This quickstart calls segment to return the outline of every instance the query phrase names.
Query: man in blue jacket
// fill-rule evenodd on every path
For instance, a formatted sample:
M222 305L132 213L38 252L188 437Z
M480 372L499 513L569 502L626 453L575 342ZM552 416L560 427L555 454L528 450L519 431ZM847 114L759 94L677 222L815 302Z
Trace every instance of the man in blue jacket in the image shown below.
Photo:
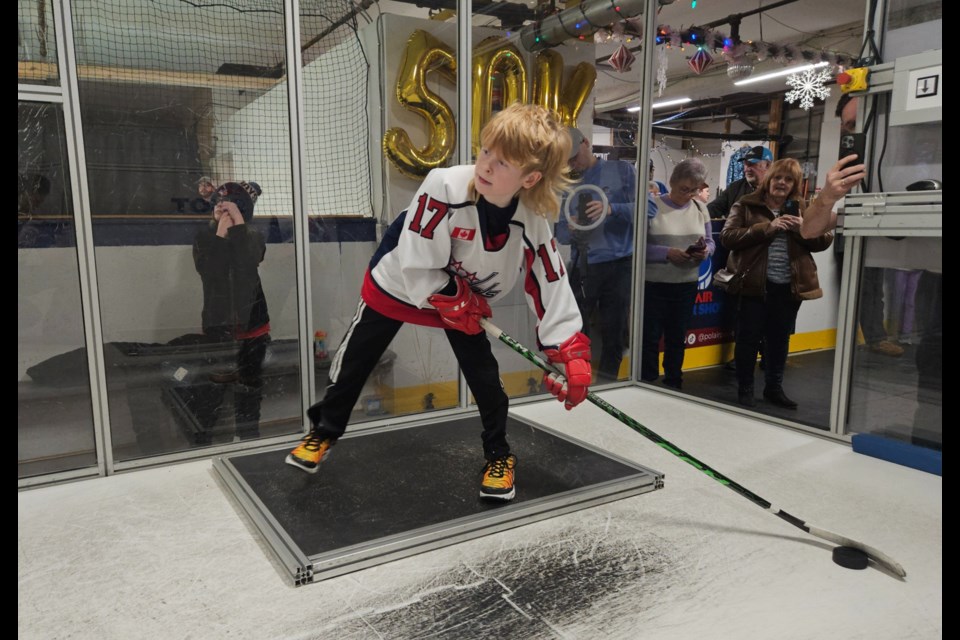
M602 217L602 222L587 231L570 228L564 215L560 216L556 233L558 240L565 244L571 244L570 281L582 315L584 333L588 333L593 312L598 310L601 345L598 375L612 381L618 377L626 341L629 313L636 206L637 172L633 164L623 161L606 161L593 154L591 143L578 128L568 128L573 144L569 163L572 175L583 185L595 185L604 191L608 202L606 206L597 198L583 204L584 226L590 227ZM572 204L577 201L576 188Z

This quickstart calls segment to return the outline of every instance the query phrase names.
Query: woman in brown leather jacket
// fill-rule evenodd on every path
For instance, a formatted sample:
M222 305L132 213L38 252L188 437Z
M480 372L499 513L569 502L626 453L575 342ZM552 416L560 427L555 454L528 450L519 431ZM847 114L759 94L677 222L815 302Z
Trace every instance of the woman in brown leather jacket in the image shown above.
M737 300L738 308L735 355L739 404L751 407L756 405L754 393L754 372L760 343L764 342L765 384L763 396L774 405L795 410L797 404L785 395L782 385L790 338L801 302L822 297L817 276L817 268L811 253L826 250L832 242L831 232L807 240L801 236L800 229L804 206L797 200L802 176L800 165L795 159L782 159L773 163L756 191L741 198L731 209L721 234L721 242L730 252L726 269L744 276Z

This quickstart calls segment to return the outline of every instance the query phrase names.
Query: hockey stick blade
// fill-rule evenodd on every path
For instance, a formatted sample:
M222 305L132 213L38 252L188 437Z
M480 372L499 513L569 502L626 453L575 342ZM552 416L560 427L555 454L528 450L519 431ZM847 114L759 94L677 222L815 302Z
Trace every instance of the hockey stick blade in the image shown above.
M730 489L788 523L816 537L841 546L853 547L863 552L870 558L901 578L906 577L906 572L901 565L879 550L855 540L808 524L804 521L774 506L769 502L666 440L590 391L586 397L591 403L664 449ZM485 318L479 322L491 338L498 340L545 372L562 375L558 370L535 353L525 347Z

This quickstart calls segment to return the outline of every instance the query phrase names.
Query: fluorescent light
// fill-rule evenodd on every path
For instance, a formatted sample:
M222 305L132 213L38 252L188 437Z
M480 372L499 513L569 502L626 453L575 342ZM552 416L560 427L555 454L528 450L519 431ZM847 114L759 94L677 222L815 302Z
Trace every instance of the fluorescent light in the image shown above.
M685 97L683 98L673 99L654 103L651 105L651 109L657 109L665 107L688 103L693 99L689 97ZM627 112L638 112L642 108L639 106L627 108Z
M734 85L738 86L763 81L769 79L801 72L828 65L829 63L825 61L814 64L811 64L783 69L777 71L764 74L757 76L753 76L734 82Z

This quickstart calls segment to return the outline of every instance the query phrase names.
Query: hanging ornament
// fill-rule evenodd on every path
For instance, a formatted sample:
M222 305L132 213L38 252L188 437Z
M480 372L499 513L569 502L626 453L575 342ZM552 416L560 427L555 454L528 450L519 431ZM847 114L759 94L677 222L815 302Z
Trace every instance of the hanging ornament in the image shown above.
M748 77L753 74L754 67L752 63L744 59L736 62L729 62L727 68L727 74L730 79L736 80Z
M800 101L799 106L806 111L813 107L815 98L825 100L830 94L830 89L825 86L825 82L831 78L831 72L826 69L809 69L802 72L789 75L786 80L786 84L794 88L785 94L784 99L791 104L798 100Z
M699 75L713 62L713 58L709 52L702 47L698 47L697 51L688 61L689 66L693 72Z
M727 62L727 74L730 79L736 80L748 77L753 73L754 68L753 64L747 56L747 47L742 43L737 43L725 48L722 55Z
M610 57L607 62L618 72L623 73L629 71L633 62L635 61L635 56L625 45L621 44L614 53Z
M666 48L661 46L657 48L657 57L658 61L657 72L658 97L662 97L663 92L666 87L667 83L668 55L667 57Z

